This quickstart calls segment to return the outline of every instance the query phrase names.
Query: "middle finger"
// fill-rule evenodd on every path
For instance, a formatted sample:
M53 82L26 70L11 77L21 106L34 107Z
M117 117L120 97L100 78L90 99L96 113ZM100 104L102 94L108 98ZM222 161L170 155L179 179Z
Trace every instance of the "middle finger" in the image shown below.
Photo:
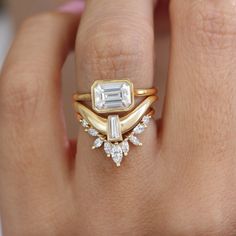
M95 80L114 80L127 78L134 83L135 88L148 88L153 87L153 53L154 41L153 22L154 0L101 0L99 1L91 0L87 2L87 7L81 22L77 40L77 68L79 92L89 92L91 86ZM103 150L91 150L91 145L94 140L81 130L79 134L76 164L76 174L75 183L78 190L77 199L83 222L82 226L89 222L94 222L94 227L98 236L100 231L102 235L117 235L117 232L108 230L112 228L127 230L128 225L120 219L119 215L126 215L127 222L132 221L136 221L140 214L134 210L139 203L145 201L146 195L144 189L148 184L148 179L156 173L154 165L156 152L156 127L155 122L152 122L141 138L143 142L143 147L134 147L130 151L129 155L122 164L121 169L116 169L114 163L105 156ZM106 223L109 225L105 234L101 226ZM92 204L96 208L96 212L90 208ZM118 201L117 196L123 196ZM118 172L120 177L116 179ZM137 181L138 176L142 177ZM139 224L138 228L143 226Z
M154 43L153 20L153 11L154 5L153 0L145 1L147 0L129 1L124 0L120 1L101 0L103 1L88 1L86 10L82 20L77 40L77 65L79 92L89 92L92 84L96 80L116 80L128 78L133 83L135 88L149 88L153 86L153 51ZM84 138L84 132L80 132L78 154L82 158L82 156L94 156L99 152L89 150L89 143L94 141L89 139L87 133ZM148 140L152 139L156 141L155 136L155 131L153 134L148 136ZM88 158L92 161L95 159Z

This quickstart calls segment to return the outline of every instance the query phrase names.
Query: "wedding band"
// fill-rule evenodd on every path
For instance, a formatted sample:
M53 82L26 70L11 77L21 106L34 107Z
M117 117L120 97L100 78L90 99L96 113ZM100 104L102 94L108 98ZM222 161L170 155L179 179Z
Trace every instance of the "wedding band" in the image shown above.
M74 108L77 114L77 117L79 121L89 135L96 138L91 148L96 149L103 147L107 156L112 158L116 165L120 166L124 156L127 156L130 150L130 143L136 146L142 146L142 144L138 137L141 134L145 131L154 113L154 109L150 106L158 99L157 92L158 90L154 88L148 89L134 89L133 83L128 80L112 80L108 81L98 80L91 86L91 93L81 94L77 93L73 96L74 102ZM135 107L135 96L142 97L146 97L142 102ZM92 109L88 108L83 102L86 101L92 101ZM118 115L123 112L129 112L124 115ZM103 116L98 114L103 113Z

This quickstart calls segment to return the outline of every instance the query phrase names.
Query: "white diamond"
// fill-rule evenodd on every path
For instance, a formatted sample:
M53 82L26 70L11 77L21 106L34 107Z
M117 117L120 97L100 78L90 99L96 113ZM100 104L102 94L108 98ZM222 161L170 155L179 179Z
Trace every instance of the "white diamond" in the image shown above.
M85 128L86 128L90 125L89 124L86 120L82 119L84 120L81 120L81 125Z
M111 115L109 116L108 117L108 141L114 141L112 142L121 141L122 139L121 127L119 117L118 115Z
M149 116L144 116L142 119L143 124L146 126L150 123L150 121L151 117Z
M103 113L109 110L110 112L114 112L122 110L128 110L132 108L133 102L133 93L132 95L133 86L130 82L123 80L119 80L121 81L109 81L103 82L99 81L95 82L95 83L92 88L93 102L93 106L97 111L98 112Z
M115 144L113 146L112 145L111 156L113 160L116 164L118 167L119 167L122 161L123 157L123 152L121 147L119 146L121 145Z
M97 138L94 142L93 149L98 148L102 146L104 141L100 138Z
M140 134L144 132L145 128L145 126L141 124L140 124L136 126L133 131L134 131L135 134Z
M98 135L98 131L92 128L88 129L89 136L90 135L94 137L96 137Z
M111 155L112 145L111 143L107 142L105 142L104 145L104 150L108 157L109 156Z
M126 140L125 140L121 143L121 147L124 154L126 157L128 155L130 147L129 149L129 142Z
M142 144L138 138L136 136L132 135L129 137L130 142L134 144L136 146L142 146Z

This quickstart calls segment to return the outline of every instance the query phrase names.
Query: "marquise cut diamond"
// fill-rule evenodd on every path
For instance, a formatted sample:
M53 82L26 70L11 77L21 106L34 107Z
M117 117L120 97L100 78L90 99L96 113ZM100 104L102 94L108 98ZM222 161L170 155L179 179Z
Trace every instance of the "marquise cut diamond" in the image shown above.
M82 121L81 119L81 125L85 128L87 128L89 125L87 121L83 119Z
M149 116L144 116L142 119L143 124L146 126L150 123L150 121L151 117Z
M142 144L138 138L136 136L132 135L129 137L129 141L136 146L142 146Z
M94 137L96 137L98 135L98 131L92 128L88 129L89 136L90 135Z
M100 138L97 138L94 142L93 149L94 149L98 148L102 146L104 141Z
M134 131L135 134L140 134L144 132L145 128L146 127L142 124L140 124L136 126L133 131Z
M104 145L104 150L106 154L108 157L111 156L112 148L112 144L108 142L105 142Z
M122 149L119 144L114 144L113 146L112 144L111 155L111 156L113 160L116 164L119 167L121 164L123 157L123 153Z
M124 154L126 157L128 154L130 149L129 144L130 143L126 140L125 140L121 143L121 147Z

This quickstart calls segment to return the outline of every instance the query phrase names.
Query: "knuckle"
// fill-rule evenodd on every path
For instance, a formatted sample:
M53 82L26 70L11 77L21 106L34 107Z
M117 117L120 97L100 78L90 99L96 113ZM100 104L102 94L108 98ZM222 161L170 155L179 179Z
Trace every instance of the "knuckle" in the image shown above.
M97 30L92 36L85 34L81 33L78 38L77 45L77 49L82 56L78 58L79 62L79 66L84 71L87 78L91 77L91 72L93 77L99 77L96 79L103 79L107 77L117 77L125 75L129 76L131 71L133 72L132 75L136 73L136 75L147 66L148 62L152 61L152 51L153 47L152 42L153 38L153 34L152 30L146 27L144 32L134 31L133 29L127 30L123 28L114 32L114 30ZM85 38L89 38L89 40L85 40ZM142 68L139 67L143 64Z
M30 122L33 117L38 105L40 100L39 97L40 95L42 98L41 85L40 80L36 78L26 79L30 76L35 77L35 73L30 73L28 70L27 73L21 71L23 70L16 65L15 68L12 68L3 74L1 79L0 98L0 106L2 111L2 115L8 120L14 120L12 121L18 120L14 123L26 124ZM17 73L21 78L17 79ZM11 78L16 78L14 80Z

